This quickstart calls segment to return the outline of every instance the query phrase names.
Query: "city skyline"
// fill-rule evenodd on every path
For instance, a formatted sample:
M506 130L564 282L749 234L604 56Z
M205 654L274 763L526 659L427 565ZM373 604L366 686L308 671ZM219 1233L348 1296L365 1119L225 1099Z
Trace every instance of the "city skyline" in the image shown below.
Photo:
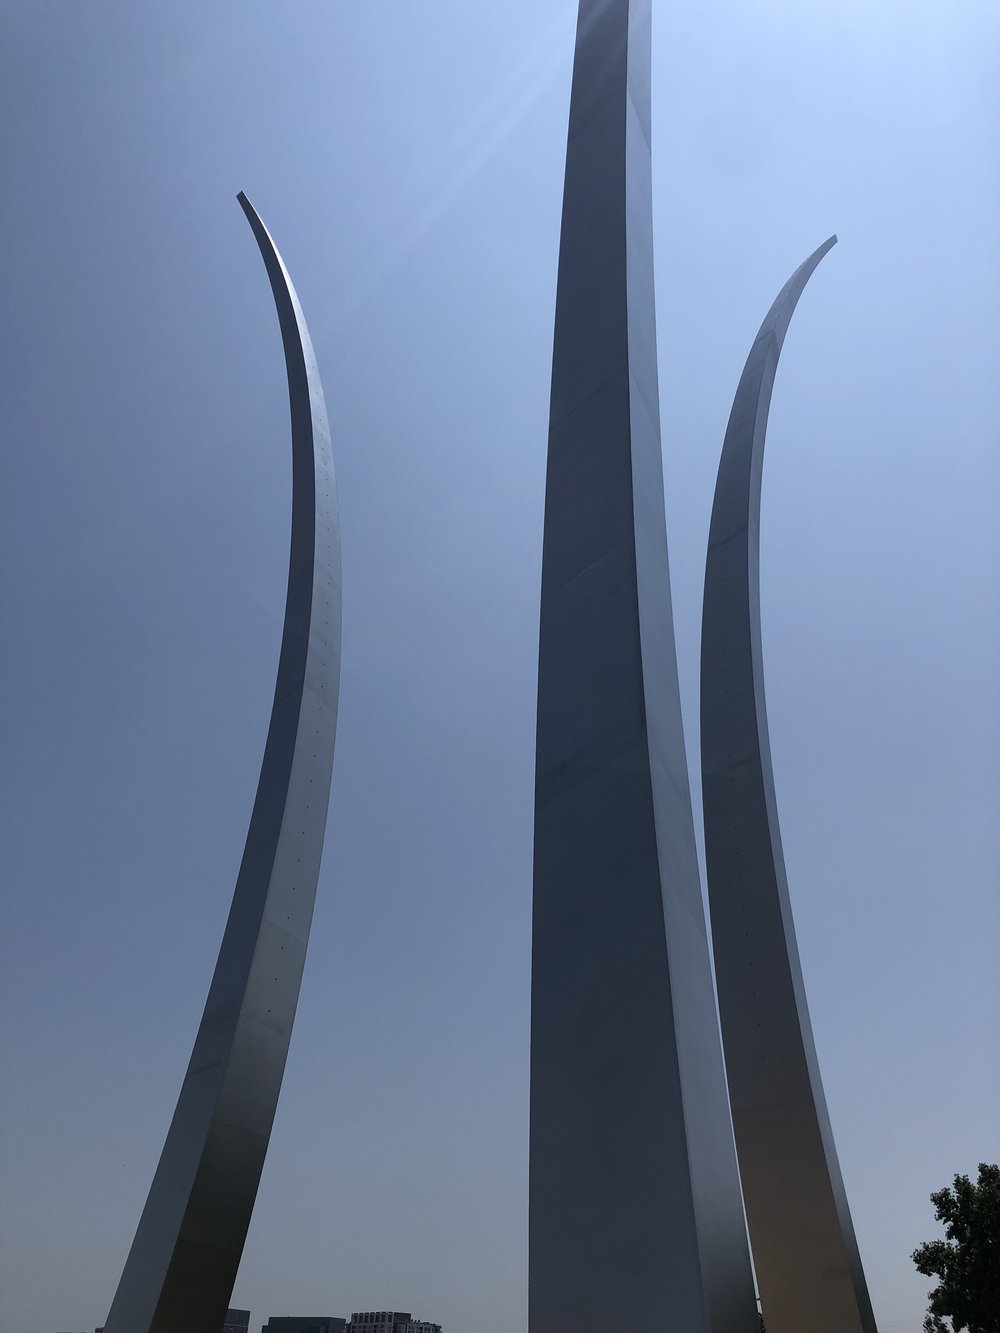
M266 292L231 213L243 185L274 230L306 304L344 463L345 685L331 826L339 863L327 865L275 1137L234 1301L260 1309L329 1308L327 1290L395 1291L451 1328L487 1333L523 1326L527 1160L527 962L534 664L555 259L575 4L340 15L306 4L293 25L259 5L144 13L13 4L3 20L21 58L1 94L10 124L13 323L4 348L11 386L3 480L3 620L10 628L4 771L3 880L15 888L4 962L4 1048L12 1053L3 1161L1 1329L101 1324L158 1153L221 932L260 755L279 638L288 506L286 459L271 456L287 411ZM993 181L996 15L987 9L773 9L756 26L734 6L654 12L654 212L667 520L688 751L697 792L697 629L712 485L732 390L763 308L817 237L839 231L836 270L815 283L785 350L768 443L762 588L768 699L783 835L824 1082L880 1330L918 1329L928 1282L913 1272L908 1250L935 1230L927 1194L987 1155L999 1088L993 1050L997 762L996 446L997 191ZM230 471L237 480L227 509L207 499ZM817 520L827 510L844 516L836 543Z

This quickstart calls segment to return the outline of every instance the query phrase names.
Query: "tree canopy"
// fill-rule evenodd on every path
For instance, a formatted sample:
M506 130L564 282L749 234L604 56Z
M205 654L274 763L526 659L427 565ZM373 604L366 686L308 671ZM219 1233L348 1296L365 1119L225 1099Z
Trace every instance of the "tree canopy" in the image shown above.
M952 1186L930 1194L937 1220L945 1224L946 1239L926 1242L914 1251L912 1257L918 1273L939 1278L939 1285L929 1293L928 1319L924 1328L939 1329L942 1317L950 1318L955 1333L1000 1333L1000 1165L980 1163L978 1181L973 1183L967 1175L956 1175Z

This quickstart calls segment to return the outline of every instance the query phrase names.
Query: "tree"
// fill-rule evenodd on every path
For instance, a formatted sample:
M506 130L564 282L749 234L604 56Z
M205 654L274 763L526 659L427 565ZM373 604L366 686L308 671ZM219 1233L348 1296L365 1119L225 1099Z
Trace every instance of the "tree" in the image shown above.
M929 1293L929 1309L925 1329L939 1329L942 1317L950 1317L955 1333L1000 1333L1000 1165L980 1163L978 1182L973 1183L967 1175L955 1175L953 1185L931 1194L937 1220L945 1224L946 1239L927 1242L913 1252L913 1262L921 1275L939 1277L939 1285Z

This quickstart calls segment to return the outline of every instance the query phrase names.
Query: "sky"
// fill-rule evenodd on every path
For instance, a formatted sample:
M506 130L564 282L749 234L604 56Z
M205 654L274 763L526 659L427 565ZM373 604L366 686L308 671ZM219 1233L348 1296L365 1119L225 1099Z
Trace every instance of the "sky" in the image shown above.
M0 959L0 1333L92 1328L105 1319L163 1143L221 940L263 751L280 640L290 513L290 451L281 345L266 276L235 195L245 189L281 248L307 317L325 386L343 514L343 681L329 825L306 972L275 1128L233 1302L268 1315L404 1308L455 1333L523 1333L526 1326L528 1004L535 680L548 387L575 10L574 0L201 2L7 0L2 15L4 448L0 452L0 879L5 897ZM937 1232L928 1193L999 1154L1000 868L1000 391L1000 11L992 0L657 0L653 28L654 223L665 490L679 666L696 803L699 612L714 475L733 393L755 331L786 276L831 232L841 237L804 292L777 371L764 474L761 583L765 674L778 804L802 966L833 1128L880 1333L918 1333L928 1288L909 1252Z

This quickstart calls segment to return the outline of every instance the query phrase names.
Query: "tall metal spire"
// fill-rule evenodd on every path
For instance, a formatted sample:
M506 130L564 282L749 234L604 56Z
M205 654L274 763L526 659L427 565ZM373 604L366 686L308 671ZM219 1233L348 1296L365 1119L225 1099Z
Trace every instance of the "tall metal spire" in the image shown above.
M105 1328L105 1333L220 1333L245 1242L271 1130L296 1009L324 841L336 728L340 669L341 595L339 518L330 441L323 395L309 334L289 275L264 225L244 195L239 195L268 272L280 324L289 385L293 471L291 548L285 617L274 701L255 802L227 926L191 1059L152 1185Z
M779 829L765 705L760 619L759 546L761 479L768 412L781 345L797 302L812 272L837 239L832 236L797 269L776 298L754 341L738 387L723 446L711 523L705 582L701 675L702 762L706 852L716 974L734 1126L755 1265L767 1333L875 1333L875 1325L837 1158L818 1067L795 938Z
M650 0L581 0L570 110L554 341L543 553L538 692L532 978L529 1225L529 1333L586 1333L670 1327L689 1333L756 1333L757 1319L715 1009L681 717L670 598L660 445L653 283L650 136Z

